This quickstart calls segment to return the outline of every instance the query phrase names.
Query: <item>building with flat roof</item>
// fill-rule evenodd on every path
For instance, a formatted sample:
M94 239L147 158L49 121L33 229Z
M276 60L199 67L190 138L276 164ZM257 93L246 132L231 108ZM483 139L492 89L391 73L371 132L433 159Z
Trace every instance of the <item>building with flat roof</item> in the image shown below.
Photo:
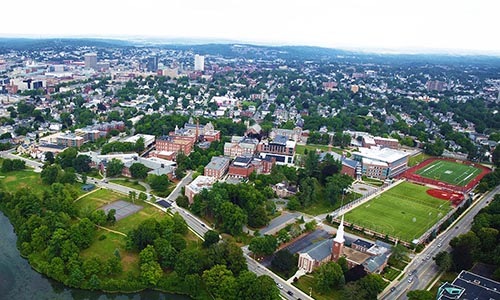
M272 157L276 159L276 164L293 164L294 162L296 142L295 141L291 141L285 136L277 135L271 140L264 140L260 142L257 146L257 151L261 158Z
M360 147L358 151L352 153L354 160L361 162L362 166L362 174L366 176L382 179L391 178L405 171L407 167L409 154L403 151L396 150L389 148L384 148L376 147L368 148Z
M189 155L193 149L195 140L194 137L167 136L161 136L156 141L156 151L162 151L173 152L177 153L181 152L187 155Z
M229 167L230 159L226 157L220 156L216 156L218 157L212 157L211 161L205 166L204 171L204 175L213 177L217 179L221 179L225 174L227 171Z
M465 270L462 271L452 283L445 282L438 290L437 300L466 300L470 299L493 300L500 299L500 283L487 278Z
M256 139L244 137L233 136L230 142L226 142L224 145L224 155L233 158L240 156L253 156L257 148L258 140Z
M196 54L194 57L194 70L197 71L204 71L204 69L205 57L201 55Z
M192 204L193 202L194 196L201 192L204 189L210 189L216 181L216 178L209 176L205 176L201 175L197 177L191 182L191 183L185 186L185 195L188 199L189 203Z
M136 143L140 138L143 138L145 148L149 148L154 142L155 144L155 136L153 135L141 134L137 134L135 135L124 139L124 142Z
M97 54L95 53L88 53L84 55L84 58L85 68L93 69L97 69Z

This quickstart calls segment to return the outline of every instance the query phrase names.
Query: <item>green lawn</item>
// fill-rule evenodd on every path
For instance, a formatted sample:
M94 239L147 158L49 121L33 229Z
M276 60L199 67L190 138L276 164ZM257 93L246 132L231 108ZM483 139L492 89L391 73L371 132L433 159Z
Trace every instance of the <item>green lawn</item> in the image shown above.
M310 275L308 274L299 278L300 279L292 284L301 290L308 295L312 292L312 297L317 300L338 300L342 299L342 290L335 290L329 293L325 294L319 294L316 290L315 280L312 276L315 274L313 273Z
M106 226L112 229L127 234L132 229L138 226L144 220L152 217L155 218L161 218L166 214L150 205L139 200L137 200L133 203L143 207L143 209L118 221L113 226ZM92 211L97 209L112 202L119 200L130 202L129 198L125 195L106 189L100 189L80 199L75 203L80 210Z
M40 177L40 173L36 173L29 167L24 170L7 172L6 173L0 172L0 186L9 191L14 192L21 189L30 189L37 193L41 194L44 191L49 189L51 187L48 185L43 183ZM82 195L87 192L82 191L81 188L83 184L79 182L72 185L78 195Z
M392 281L398 277L401 272L400 270L396 270L390 267L388 267L383 271L382 275L384 278L389 280Z
M482 170L476 167L464 164L449 161L441 160L437 160L421 169L418 170L414 173L426 178L427 178L441 181L455 185L460 186L464 186L466 185L482 172Z
M42 183L39 173L34 172L32 168L28 168L24 170L7 172L6 173L0 172L0 181L4 188L8 191L15 191L21 189L29 188L36 192L41 192L48 189L50 187Z
M88 257L97 256L102 260L106 260L114 256L115 250L118 249L120 253L124 273L116 277L126 276L128 271L135 275L139 275L139 258L137 252L130 252L125 250L126 241L124 236L103 230L104 229L97 229L94 240L90 246L90 247L81 251L81 256L85 258ZM99 238L104 235L107 238L100 240Z
M431 158L431 156L422 152L414 156L410 156L408 162L408 166L411 167L412 167L424 161L429 158Z
M351 223L355 223L359 226L396 237L409 242L419 237L451 209L449 202L444 201L433 197L426 193L427 187L407 182L403 182L373 199L349 212L345 216L345 220Z
M333 205L328 201L325 198L324 200L317 203L313 203L312 205L305 208L299 208L299 211L315 216L320 214L329 213L339 208L342 204L340 200L338 201ZM352 193L347 194L344 199L344 204L346 204L355 200L361 197L363 195L356 193L352 192Z
M112 226L108 226L109 228L126 234L136 227L142 222L147 219L151 218L155 218L160 219L166 214L154 207L141 201L135 201L135 204L143 207L143 209L118 221Z
M114 180L109 180L110 182L124 186L135 189L145 192L146 190L146 188L138 183L137 180L121 179L112 179Z
M76 205L78 209L85 209L94 210L105 205L118 200L127 200L128 196L118 193L117 193L107 189L100 189L76 201Z

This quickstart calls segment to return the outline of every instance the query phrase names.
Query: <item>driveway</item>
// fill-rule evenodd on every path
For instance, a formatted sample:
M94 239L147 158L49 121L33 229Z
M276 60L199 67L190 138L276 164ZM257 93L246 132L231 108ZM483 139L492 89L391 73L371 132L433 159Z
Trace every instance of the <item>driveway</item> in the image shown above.
M284 213L280 216L272 220L268 226L261 229L259 231L261 235L267 234L270 235L277 233L280 230L285 227L289 224L294 223L296 219L300 218L301 214L300 213L296 213L282 212Z

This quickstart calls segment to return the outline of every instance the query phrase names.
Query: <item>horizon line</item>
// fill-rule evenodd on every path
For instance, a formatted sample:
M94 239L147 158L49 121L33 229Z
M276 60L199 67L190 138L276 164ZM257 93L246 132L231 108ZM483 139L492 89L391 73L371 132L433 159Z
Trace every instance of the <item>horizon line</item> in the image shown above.
M345 45L333 46L284 42L256 41L235 40L227 38L207 37L185 37L163 36L133 35L123 35L119 34L113 35L84 34L78 35L60 35L56 34L52 35L28 34L12 34L0 32L0 38L11 38L39 40L58 39L92 39L113 40L148 44L145 42L167 45L193 45L216 44L241 44L257 46L278 47L312 47L336 50L341 50L355 52L361 52L367 54L398 55L404 54L409 55L429 55L484 56L500 57L500 50L496 51L489 50L473 49L440 48L422 47L408 47L410 46L398 47L367 46L357 45Z

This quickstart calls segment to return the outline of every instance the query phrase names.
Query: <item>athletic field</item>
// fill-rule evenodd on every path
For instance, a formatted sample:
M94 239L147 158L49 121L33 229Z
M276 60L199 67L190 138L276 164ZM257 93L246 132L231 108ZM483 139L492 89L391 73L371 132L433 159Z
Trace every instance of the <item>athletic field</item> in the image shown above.
M442 160L437 160L422 168L415 171L415 174L427 178L440 181L458 186L465 186L484 171L476 167L465 164L458 163L450 161Z
M421 236L451 209L450 202L432 197L425 192L430 188L420 185L407 182L403 182L362 205L349 212L345 216L345 220L356 225L398 238L405 241L409 242Z

